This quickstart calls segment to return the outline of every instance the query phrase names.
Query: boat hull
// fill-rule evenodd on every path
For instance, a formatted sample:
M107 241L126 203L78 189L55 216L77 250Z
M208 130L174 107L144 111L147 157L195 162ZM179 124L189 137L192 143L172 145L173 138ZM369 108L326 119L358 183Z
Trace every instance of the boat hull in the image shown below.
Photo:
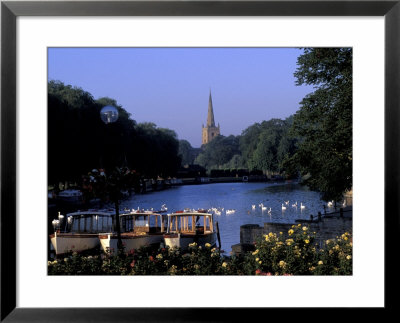
M58 233L50 235L50 239L56 254L59 255L73 251L78 252L95 248L100 246L98 234L87 234L61 233Z
M149 246L159 246L163 239L162 234L156 234L134 235L129 235L131 234L126 235L122 234L121 239L123 246L126 252L142 247ZM99 237L100 243L102 250L106 252L108 251L113 254L118 250L117 244L118 240L117 235L113 234L107 234L105 235L100 235Z
M208 234L198 234L194 235L179 233L164 234L164 240L165 246L172 248L180 248L185 250L189 248L189 244L196 242L198 246L203 246L208 243L212 246L216 246L217 236L216 231Z

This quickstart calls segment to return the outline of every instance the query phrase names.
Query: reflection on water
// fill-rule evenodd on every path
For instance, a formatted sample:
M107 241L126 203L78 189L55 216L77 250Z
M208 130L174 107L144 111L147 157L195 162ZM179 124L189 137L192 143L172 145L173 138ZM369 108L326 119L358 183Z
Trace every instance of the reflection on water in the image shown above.
M220 183L216 184L190 185L176 187L168 190L140 195L135 195L121 203L121 208L153 208L158 211L164 203L168 208L169 213L187 208L198 209L207 209L216 208L221 211L221 215L216 215L214 220L218 221L221 235L222 249L227 252L231 251L231 246L240 242L240 226L244 224L258 224L262 225L267 222L291 223L300 218L309 219L311 214L316 215L324 212L324 202L320 200L320 194L296 183ZM334 207L326 208L327 212L334 211ZM226 214L227 209L236 211L234 213ZM265 210L261 210L260 204L264 204ZM282 205L287 208L282 211ZM300 208L301 203L306 207ZM251 206L255 204L255 210Z

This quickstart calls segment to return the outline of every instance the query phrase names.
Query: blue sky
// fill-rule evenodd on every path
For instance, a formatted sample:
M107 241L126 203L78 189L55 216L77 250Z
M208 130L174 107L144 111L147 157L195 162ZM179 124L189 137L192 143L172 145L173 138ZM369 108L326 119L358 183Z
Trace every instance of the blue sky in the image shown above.
M132 118L138 122L153 122L158 126L175 130L179 139L186 139L195 147L201 146L201 126L206 123L209 92L211 88L216 123L220 123L222 135L239 135L246 128L254 123L273 118L285 118L297 111L302 98L313 90L311 86L295 86L294 72L296 68L297 57L303 52L299 49L293 48L48 48L48 80L58 80L70 85L80 87L93 95L95 99L102 97L109 97L114 99L130 113Z

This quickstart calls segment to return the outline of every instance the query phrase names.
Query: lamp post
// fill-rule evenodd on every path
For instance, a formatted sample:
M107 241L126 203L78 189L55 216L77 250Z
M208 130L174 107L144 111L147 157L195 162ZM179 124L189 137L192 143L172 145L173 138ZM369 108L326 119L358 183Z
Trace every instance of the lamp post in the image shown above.
M118 250L122 250L122 245L119 214L120 180L121 182L120 174L121 176L119 169L115 169L113 173L110 174L106 181L107 182L106 186L110 195L110 199L114 202L115 208L115 229L117 233L117 240L118 238L117 246ZM106 106L101 109L100 114L101 120L107 125L116 122L118 119L118 111L115 107L111 106Z
M111 106L106 106L102 108L100 112L100 116L102 120L105 124L109 124L114 122L118 120L118 111L115 107Z

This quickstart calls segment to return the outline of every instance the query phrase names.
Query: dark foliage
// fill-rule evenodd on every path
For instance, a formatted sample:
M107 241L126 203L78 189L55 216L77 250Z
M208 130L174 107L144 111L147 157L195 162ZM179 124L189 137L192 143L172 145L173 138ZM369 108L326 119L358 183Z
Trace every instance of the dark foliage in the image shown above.
M299 138L297 151L288 163L292 169L297 167L303 175L309 176L305 182L311 189L322 191L324 200L340 200L344 191L352 189L352 48L307 48L298 59L298 67L295 73L298 85L304 84L315 85L315 91L305 97L301 103L301 109L294 115L293 135Z
M91 94L79 88L70 86L57 81L50 81L48 85L48 183L53 184L63 181L80 181L82 175L87 173L94 168L102 168L109 171L117 167L128 167L147 177L167 176L175 174L180 164L178 149L179 144L174 131L167 129L161 129L152 124L137 124L130 116L115 100L108 98L103 98L95 100ZM115 123L105 124L100 119L100 109L106 105L113 105L118 109L119 117Z

